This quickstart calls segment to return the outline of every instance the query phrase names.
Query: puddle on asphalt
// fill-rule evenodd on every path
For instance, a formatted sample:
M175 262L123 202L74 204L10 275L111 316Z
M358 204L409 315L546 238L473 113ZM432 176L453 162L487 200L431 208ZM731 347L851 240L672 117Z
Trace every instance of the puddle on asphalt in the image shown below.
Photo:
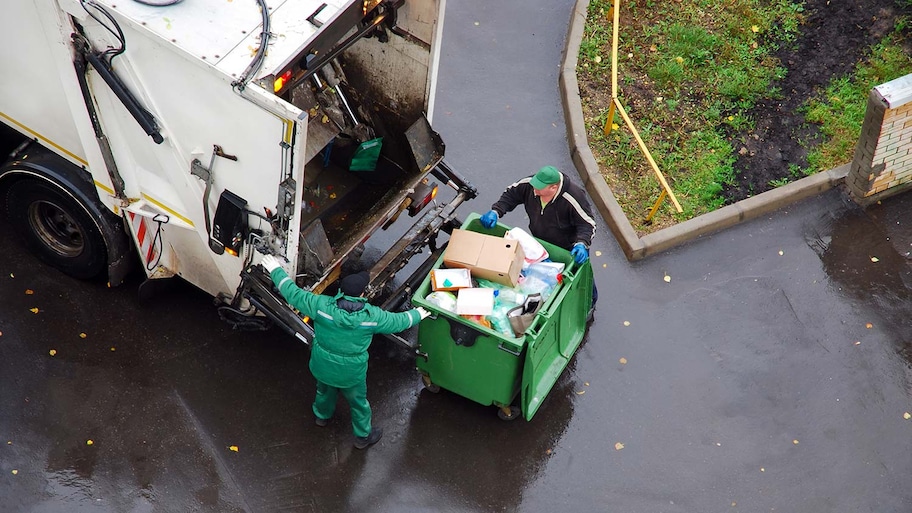
M808 245L819 255L825 271L842 293L867 306L882 319L879 328L887 332L896 345L898 354L912 367L912 260L909 256L912 251L912 219L907 215L912 207L912 194L908 194L885 200L880 204L863 209L845 198L843 204L822 214L816 226L809 226L806 238Z

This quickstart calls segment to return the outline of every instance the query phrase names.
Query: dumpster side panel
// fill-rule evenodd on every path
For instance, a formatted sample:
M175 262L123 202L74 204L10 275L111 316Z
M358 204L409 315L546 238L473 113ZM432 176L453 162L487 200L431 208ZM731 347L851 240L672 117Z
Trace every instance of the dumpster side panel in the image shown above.
M563 284L555 296L549 299L544 312L540 314L526 335L528 345L525 359L521 389L521 401L523 416L530 421L578 348L586 332L586 319L591 303L593 276L589 261L579 266L573 265L569 251L544 243L553 261L563 262L568 266L563 278Z
M523 360L519 356L499 349L500 339L478 331L473 345L458 345L451 334L451 324L460 322L440 314L436 319L424 319L419 326L419 350L427 355L427 362L422 358L417 359L416 365L420 371L428 376L432 383L484 405L509 405L518 393Z

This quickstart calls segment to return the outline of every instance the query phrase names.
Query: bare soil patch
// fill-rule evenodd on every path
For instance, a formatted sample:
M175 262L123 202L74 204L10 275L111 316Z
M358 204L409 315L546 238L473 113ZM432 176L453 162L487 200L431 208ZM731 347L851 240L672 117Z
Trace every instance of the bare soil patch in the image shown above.
M783 97L759 102L749 113L756 120L755 129L748 132L731 134L731 141L738 155L735 165L737 184L726 186L724 192L727 202L731 203L773 188L770 182L789 177L789 164L806 168L808 148L820 143L820 135L816 125L806 122L799 109L811 97L819 93L833 78L848 74L865 55L868 48L877 43L893 29L896 17L904 13L895 0L808 0L806 4L807 20L795 45L781 50L776 56L788 70L785 78L775 84L781 91Z

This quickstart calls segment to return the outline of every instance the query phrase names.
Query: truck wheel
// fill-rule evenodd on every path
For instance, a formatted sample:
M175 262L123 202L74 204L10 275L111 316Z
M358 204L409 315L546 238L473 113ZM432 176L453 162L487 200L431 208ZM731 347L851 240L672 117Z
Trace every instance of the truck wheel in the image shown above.
M106 250L104 238L86 208L64 190L50 183L33 179L18 181L9 188L6 200L7 214L11 225L24 239L27 247L45 262L78 279L89 279L99 276L106 268Z

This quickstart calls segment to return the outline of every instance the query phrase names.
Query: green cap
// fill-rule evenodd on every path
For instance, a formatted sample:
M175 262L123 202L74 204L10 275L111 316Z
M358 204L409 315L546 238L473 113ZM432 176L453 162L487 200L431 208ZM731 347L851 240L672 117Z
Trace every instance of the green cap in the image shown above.
M531 178L530 183L533 188L538 190L543 189L550 185L559 183L561 179L560 172L553 166L544 166Z

